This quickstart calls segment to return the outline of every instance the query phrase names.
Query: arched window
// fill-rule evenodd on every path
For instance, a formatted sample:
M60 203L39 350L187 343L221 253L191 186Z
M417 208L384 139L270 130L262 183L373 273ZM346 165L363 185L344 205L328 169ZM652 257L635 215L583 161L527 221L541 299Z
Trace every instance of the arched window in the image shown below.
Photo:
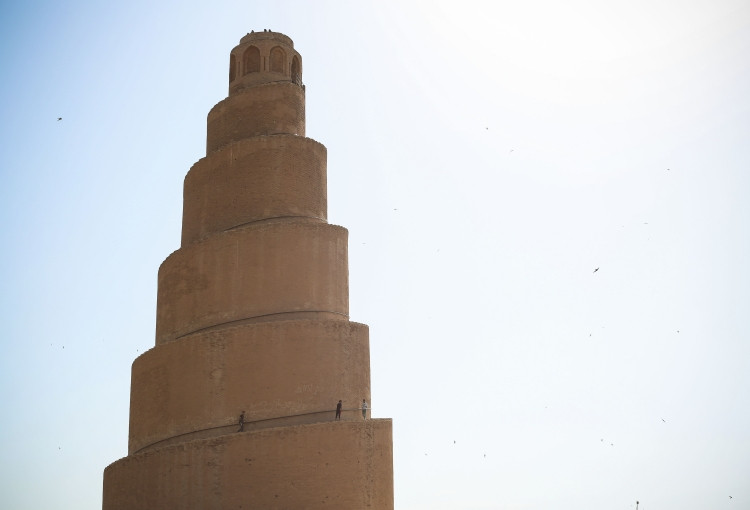
M293 82L301 85L302 80L301 79L301 67L299 57L296 55L294 55L292 60L291 71L291 78Z
M270 71L275 72L284 73L284 67L285 53L281 47L275 46L277 47L272 48L270 54Z
M229 78L229 80L230 84L236 77L237 73L236 66L236 58L234 54L230 54Z
M243 74L247 74L253 72L260 72L260 52L258 48L254 46L249 46L245 51L243 55Z

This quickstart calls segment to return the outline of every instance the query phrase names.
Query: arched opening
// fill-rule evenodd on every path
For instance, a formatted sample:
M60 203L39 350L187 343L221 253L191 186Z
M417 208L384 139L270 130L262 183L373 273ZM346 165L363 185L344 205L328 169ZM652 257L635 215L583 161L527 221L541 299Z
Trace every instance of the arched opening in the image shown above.
M291 78L293 82L299 85L302 83L301 76L301 69L300 60L298 56L294 55L292 60L291 71Z
M253 72L259 72L261 59L260 58L260 52L258 48L254 46L249 46L245 51L243 55L243 74L247 74Z
M230 84L236 77L237 73L236 66L236 58L234 54L230 54L229 78L229 80Z
M284 73L284 65L285 55L284 51L281 47L277 46L272 48L270 54L270 71L273 72Z

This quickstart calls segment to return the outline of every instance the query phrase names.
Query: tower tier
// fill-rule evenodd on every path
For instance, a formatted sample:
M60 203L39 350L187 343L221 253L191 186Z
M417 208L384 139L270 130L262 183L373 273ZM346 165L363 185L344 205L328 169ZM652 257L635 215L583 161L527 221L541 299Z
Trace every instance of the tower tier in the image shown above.
M311 139L292 135L276 135L250 138L229 144L200 160L191 168L184 181L184 193L182 235L183 246L210 235L255 221L283 217L303 217L325 222L327 216L326 183L326 150L323 145Z
M348 266L347 251L348 231L342 227L324 223L292 221L252 223L246 227L215 235L177 250L162 263L158 277L156 336L157 345L210 328L225 327L241 323L298 318L348 320Z
M103 507L107 510L161 509L180 510L224 510L231 509L254 510L326 509L355 510L370 508L381 510L393 510L392 435L391 419L319 423L230 434L215 438L182 443L126 457L108 466L104 472Z
M342 398L345 410L341 420L363 420L358 408L362 398L370 399L369 343L367 326L347 321L318 321L296 320L250 324L197 334L153 348L135 360L132 367L130 413L129 455L178 442L237 432L239 413L245 412L245 430L334 420L336 401Z
M291 82L259 84L228 97L213 107L207 118L207 155L230 142L252 137L279 134L290 134L305 137L305 93L303 87Z

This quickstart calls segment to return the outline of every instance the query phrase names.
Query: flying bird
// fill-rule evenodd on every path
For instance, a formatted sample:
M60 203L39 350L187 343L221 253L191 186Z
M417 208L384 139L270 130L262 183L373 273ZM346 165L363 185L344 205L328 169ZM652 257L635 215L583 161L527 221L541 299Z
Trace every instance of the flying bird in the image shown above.
M62 119L62 117L58 117L57 120L57 121L61 121Z
M600 269L598 267L592 272L595 273Z

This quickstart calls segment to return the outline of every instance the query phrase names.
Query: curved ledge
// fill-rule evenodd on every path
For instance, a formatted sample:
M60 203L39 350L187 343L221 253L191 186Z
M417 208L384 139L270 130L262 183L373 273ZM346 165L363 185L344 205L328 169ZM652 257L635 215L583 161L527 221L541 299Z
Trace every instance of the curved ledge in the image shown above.
M179 340L194 335L202 333L215 331L230 327L267 322L295 320L324 320L328 319L333 320L348 320L349 316L341 313L326 311L305 311L303 312L283 312L268 314L231 321L189 332L175 338L173 341Z
M267 418L243 423L243 430L238 430L239 423L229 423L225 425L220 425L196 431L188 432L160 440L144 446L130 455L135 455L156 448L164 447L169 445L201 439L205 439L231 433L248 432L269 428L335 421L364 421L360 408L342 409L341 420L335 420L335 409L305 413L295 415Z

